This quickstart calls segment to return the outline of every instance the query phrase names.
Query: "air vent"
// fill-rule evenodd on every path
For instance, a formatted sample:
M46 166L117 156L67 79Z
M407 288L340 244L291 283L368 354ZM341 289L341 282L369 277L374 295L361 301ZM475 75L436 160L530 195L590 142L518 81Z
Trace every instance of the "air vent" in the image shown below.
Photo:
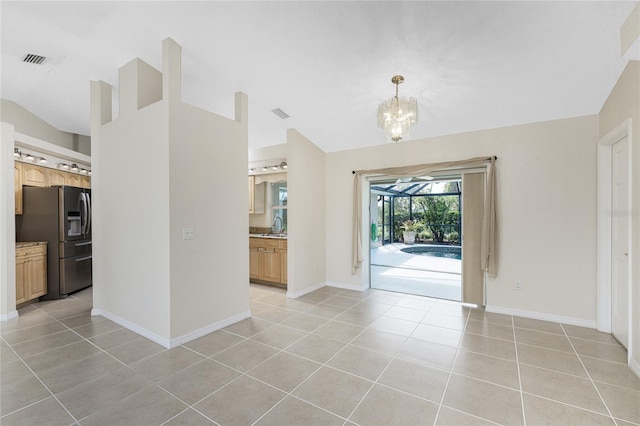
M39 55L33 54L26 54L23 60L23 62L35 64L39 65L45 62L47 58Z
M271 110L272 112L282 119L285 119L291 117L279 108L276 108Z

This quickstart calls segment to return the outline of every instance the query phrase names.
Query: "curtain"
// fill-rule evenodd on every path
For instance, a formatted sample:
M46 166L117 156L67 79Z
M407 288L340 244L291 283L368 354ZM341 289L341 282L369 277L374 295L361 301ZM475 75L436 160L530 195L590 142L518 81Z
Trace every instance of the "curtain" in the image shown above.
M462 302L484 305L484 274L482 266L482 241L485 195L485 178L486 172L476 173L462 173Z
M363 177L381 175L397 177L411 177L428 175L432 172L440 170L462 168L485 167L488 162L487 188L485 192L487 209L483 218L482 247L482 267L491 277L495 277L497 272L496 244L497 218L495 210L496 206L495 175L495 157L478 157L465 160L409 166L384 168L378 169L354 171L354 177L353 198L354 202L353 211L352 248L352 273L355 273L363 261L361 232L362 228L362 197L361 190Z

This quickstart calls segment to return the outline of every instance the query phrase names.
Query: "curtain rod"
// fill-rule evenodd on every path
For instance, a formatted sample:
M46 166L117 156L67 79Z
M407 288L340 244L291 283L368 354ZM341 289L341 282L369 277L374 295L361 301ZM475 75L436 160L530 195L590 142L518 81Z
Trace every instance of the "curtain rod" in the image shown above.
M493 156L493 159L496 160L499 158L497 156ZM352 171L352 174L355 174L356 172L357 171ZM491 158L490 156L489 158Z

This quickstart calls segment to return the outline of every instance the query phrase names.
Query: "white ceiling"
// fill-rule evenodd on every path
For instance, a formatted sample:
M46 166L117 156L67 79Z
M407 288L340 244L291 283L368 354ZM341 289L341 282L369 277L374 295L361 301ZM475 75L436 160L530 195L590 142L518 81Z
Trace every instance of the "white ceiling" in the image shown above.
M182 46L182 101L232 118L234 114L234 92L241 91L249 95L249 147L254 148L284 143L287 128L295 128L327 152L387 143L375 120L377 104L395 93L389 78L402 73L406 82L400 86L400 95L418 98L420 123L411 130L413 139L598 113L628 59L640 59L640 44L637 40L624 57L620 52L620 27L637 2L633 1L432 2L298 1L276 2L112 2L1 2L1 97L15 102L61 130L90 135L89 80L103 80L118 87L118 68L137 56L161 70L161 41L169 36ZM26 52L49 57L43 65L21 63ZM270 111L279 107L292 117L283 121Z

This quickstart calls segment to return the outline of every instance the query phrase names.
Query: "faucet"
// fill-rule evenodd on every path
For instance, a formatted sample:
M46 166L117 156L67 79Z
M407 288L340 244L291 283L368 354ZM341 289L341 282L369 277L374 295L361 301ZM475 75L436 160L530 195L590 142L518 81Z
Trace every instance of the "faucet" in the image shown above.
M273 231L276 233L281 233L282 231L283 224L282 220L283 219L278 216L276 216L273 221ZM278 224L279 221L279 226Z

